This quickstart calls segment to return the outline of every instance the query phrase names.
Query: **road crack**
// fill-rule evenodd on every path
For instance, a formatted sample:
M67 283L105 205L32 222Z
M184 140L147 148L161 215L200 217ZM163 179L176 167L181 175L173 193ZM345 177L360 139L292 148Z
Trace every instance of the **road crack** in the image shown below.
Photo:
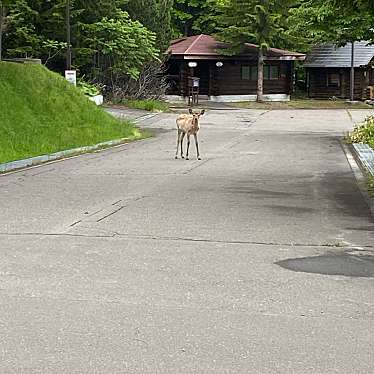
M136 235L126 234L104 230L99 230L105 232L104 234L70 233L62 233L22 232L14 232L12 233L0 232L0 236L24 236L57 237L71 237L94 238L124 239L133 240L173 241L219 244L236 245L253 245L275 247L303 247L322 248L357 249L357 245L349 244L342 244L336 245L332 243L319 243L283 242L240 240L224 240L203 238L177 237L149 235ZM365 249L370 249L374 248L374 245L360 245L360 248ZM90 228L82 227L88 229Z

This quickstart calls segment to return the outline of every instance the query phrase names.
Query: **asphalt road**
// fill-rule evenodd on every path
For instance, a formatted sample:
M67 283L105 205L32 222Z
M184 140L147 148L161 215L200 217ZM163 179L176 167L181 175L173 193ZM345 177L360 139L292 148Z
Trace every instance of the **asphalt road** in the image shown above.
M179 373L286 373L366 374L374 372L374 223L366 202L360 193L340 143L342 134L367 115L368 111L236 111L210 111L202 118L200 140L202 161L174 159L176 137L173 113L143 120L142 125L154 129L155 138L0 177L0 373Z

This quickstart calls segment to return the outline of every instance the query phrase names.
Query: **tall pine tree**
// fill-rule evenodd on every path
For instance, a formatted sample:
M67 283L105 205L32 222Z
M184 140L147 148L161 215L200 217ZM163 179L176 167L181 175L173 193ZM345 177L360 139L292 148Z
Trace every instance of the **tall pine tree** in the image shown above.
M168 48L171 38L171 13L173 5L173 0L139 0L135 1L129 1L125 7L132 19L140 22L151 31L156 33L157 36L156 45L159 49L162 52Z
M176 36L184 35L185 36L190 36L199 33L211 34L217 31L216 24L216 16L219 9L219 4L223 2L223 0L174 0L174 5L172 13L172 22L174 34Z
M279 40L284 31L284 15L287 11L290 4L290 0L227 0L222 7L222 15L218 16L221 25L220 31L217 35L219 39L230 44L232 47L224 52L232 55L242 52L246 43L253 43L258 45L258 68L257 101L263 101L263 84L264 58L269 48L274 42Z
M169 47L172 36L171 15L173 4L173 0L159 0L158 7L158 25L154 31L157 35L157 45L160 51L163 52Z

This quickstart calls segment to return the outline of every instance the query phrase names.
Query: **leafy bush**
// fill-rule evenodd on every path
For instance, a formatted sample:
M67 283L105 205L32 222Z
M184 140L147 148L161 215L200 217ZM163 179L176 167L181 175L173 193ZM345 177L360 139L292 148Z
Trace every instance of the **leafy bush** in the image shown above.
M168 105L164 102L156 100L150 100L123 100L122 103L127 106L131 108L141 109L154 112L156 111L165 112L169 109Z
M77 83L77 87L86 95L91 96L95 96L100 94L100 91L96 85L83 81L85 80L79 79L78 79Z
M362 143L369 144L374 150L374 116L368 116L362 124L356 125L353 131L349 135L349 140L353 143Z

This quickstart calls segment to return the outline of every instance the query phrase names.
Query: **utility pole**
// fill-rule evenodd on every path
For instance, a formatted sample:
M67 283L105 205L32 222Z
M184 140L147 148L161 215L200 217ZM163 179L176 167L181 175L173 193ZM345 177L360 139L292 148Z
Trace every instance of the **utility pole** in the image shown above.
M66 65L66 70L71 70L72 57L71 56L71 37L70 18L70 0L66 0L66 22L67 42L67 46Z
M354 83L355 75L354 56L355 52L354 47L354 41L352 41L351 44L351 63L350 82L350 101L354 101Z

